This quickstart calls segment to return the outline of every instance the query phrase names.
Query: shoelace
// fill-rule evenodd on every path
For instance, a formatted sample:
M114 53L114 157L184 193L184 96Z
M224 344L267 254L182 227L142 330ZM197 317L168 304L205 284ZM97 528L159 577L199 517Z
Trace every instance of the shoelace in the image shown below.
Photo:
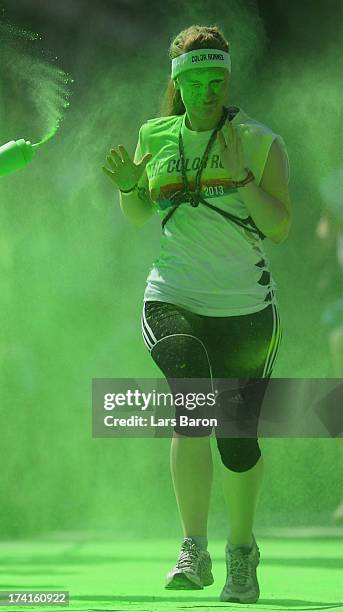
M181 547L181 553L176 565L179 569L183 569L189 566L189 564L195 561L199 561L199 550L195 544L195 543L190 540L185 540Z
M244 586L249 576L249 556L251 551L247 551L239 549L233 551L229 550L229 564L228 572L234 584L239 584L240 586Z

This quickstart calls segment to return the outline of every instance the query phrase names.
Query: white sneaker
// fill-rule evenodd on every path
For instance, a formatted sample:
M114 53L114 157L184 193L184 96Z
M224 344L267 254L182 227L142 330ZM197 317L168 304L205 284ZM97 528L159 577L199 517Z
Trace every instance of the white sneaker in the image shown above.
M258 601L260 594L259 586L256 573L256 569L259 563L260 555L258 547L254 535L253 538L253 545L251 550L244 547L239 547L232 550L227 543L225 550L227 574L226 582L220 595L220 601L239 603L255 603Z
M335 510L332 516L333 520L338 524L342 524L343 526L343 500L342 500Z
M208 552L200 549L192 538L186 537L181 546L179 558L176 564L171 571L167 574L165 588L178 590L197 589L203 589L203 587L211 585L214 581L212 573L212 564L210 556Z

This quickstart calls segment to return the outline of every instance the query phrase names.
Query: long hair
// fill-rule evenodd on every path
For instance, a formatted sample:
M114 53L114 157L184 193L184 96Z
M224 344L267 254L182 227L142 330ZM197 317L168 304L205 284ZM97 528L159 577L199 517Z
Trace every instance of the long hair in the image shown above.
M220 28L216 26L205 26L193 25L182 31L174 38L169 49L169 58L172 59L192 50L210 48L229 52L229 44ZM160 116L182 115L186 110L181 97L180 91L175 89L174 80L170 78L165 91L162 95L162 100L160 108Z

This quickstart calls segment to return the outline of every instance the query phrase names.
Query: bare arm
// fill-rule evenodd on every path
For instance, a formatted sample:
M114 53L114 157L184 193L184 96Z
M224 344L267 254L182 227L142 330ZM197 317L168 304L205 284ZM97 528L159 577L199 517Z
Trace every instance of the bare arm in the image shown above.
M110 168L103 166L103 170L110 178L113 184L120 190L129 190L133 188L133 191L126 194L119 190L120 198L120 206L123 213L128 220L134 224L140 227L147 221L154 212L153 204L149 195L148 184L148 179L145 167L152 156L149 152L144 156L140 162L136 163L132 161L123 145L118 146L120 154L113 147L106 159Z
M256 224L273 242L278 243L283 242L288 234L291 221L291 205L287 182L288 176L288 166L285 154L277 140L274 140L270 148L268 158L264 170L260 185L257 185L255 181L251 181L240 190L244 201L250 213Z
M155 211L154 205L150 197L148 189L147 178L143 185L138 187L132 194L124 194L120 192L120 207L125 217L136 226L141 227L148 221Z

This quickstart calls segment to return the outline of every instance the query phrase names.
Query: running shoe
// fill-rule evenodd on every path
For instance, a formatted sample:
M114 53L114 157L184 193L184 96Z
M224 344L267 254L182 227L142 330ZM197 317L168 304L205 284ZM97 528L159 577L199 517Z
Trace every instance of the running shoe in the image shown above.
M226 582L220 595L220 601L239 603L255 603L258 601L260 594L259 586L256 573L256 569L259 563L260 557L259 548L253 535L253 545L250 550L246 547L231 548L227 543L225 550L227 574Z
M211 585L214 581L212 573L212 564L210 556L208 552L200 549L192 538L186 537L181 546L179 558L176 564L168 574L167 573L165 588L178 590L201 589L205 586Z
M333 519L336 524L342 524L343 526L343 500L342 500L335 510L332 516Z

